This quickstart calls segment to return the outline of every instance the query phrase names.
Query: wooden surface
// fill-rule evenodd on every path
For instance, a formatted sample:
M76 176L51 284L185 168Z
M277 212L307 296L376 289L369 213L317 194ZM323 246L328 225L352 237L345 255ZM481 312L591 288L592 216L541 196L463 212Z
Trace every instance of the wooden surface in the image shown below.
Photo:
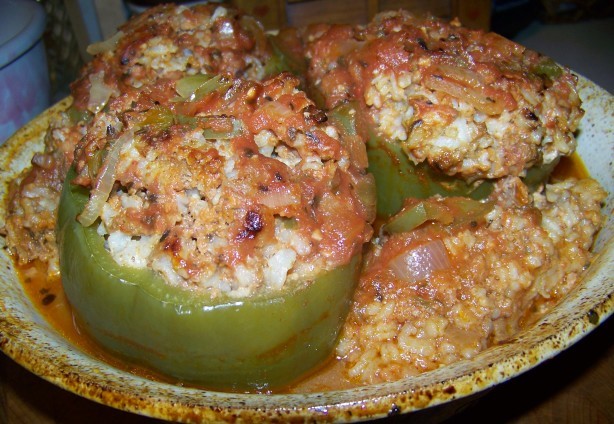
M566 351L529 372L495 388L458 415L447 421L448 424L465 423L528 423L533 424L566 423L614 423L614 319L611 318L581 341ZM0 353L0 424L59 423L153 423L159 421L119 411L84 399L58 388L23 369ZM393 422L404 422L408 417L396 417Z

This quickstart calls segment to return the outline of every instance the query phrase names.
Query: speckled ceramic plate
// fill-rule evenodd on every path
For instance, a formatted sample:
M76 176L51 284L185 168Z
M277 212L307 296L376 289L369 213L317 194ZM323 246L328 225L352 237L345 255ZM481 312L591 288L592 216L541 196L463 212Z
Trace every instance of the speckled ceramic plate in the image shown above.
M580 286L536 325L519 334L511 342L487 350L470 361L462 361L419 376L391 383L323 393L276 395L248 395L213 392L156 382L118 370L79 351L49 325L29 300L17 278L13 265L4 248L0 252L0 347L9 357L41 377L79 395L116 408L164 419L179 421L251 421L272 420L345 421L384 417L390 414L409 413L439 405L422 413L452 414L464 402L494 385L521 374L572 345L606 319L614 310L614 223L612 218L614 185L614 97L581 77L579 87L587 113L582 122L578 139L578 150L592 176L599 180L609 193L605 214L609 219L594 247L599 254ZM64 101L50 109L14 135L0 151L0 194L3 206L8 182L28 164L33 152L41 149L43 135L50 116L67 106L68 102ZM0 227L4 222L5 211L0 206Z

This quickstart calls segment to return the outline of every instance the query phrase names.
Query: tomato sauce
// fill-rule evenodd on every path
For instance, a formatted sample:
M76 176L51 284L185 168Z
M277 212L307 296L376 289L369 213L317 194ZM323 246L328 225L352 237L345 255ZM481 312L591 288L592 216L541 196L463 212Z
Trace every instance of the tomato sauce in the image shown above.
M25 292L47 321L67 340L89 355L107 363L115 368L153 380L177 384L173 379L159 374L144 367L121 358L103 348L82 331L73 312L69 302L64 292L59 275L47 276L46 271L46 265L39 262L34 262L18 269Z
M562 156L558 164L554 170L551 177L554 181L569 179L569 178L582 179L590 177L589 173L578 153L573 153L570 157Z

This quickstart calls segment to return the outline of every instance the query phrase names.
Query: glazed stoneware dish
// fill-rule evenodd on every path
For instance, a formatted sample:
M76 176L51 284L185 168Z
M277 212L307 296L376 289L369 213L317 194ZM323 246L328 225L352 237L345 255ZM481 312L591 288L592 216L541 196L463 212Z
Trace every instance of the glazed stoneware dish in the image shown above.
M216 392L158 382L120 370L79 350L49 324L29 299L20 281L12 260L5 248L0 251L0 346L5 354L35 374L65 389L92 400L119 409L162 419L187 422L210 421L357 421L408 413L409 418L437 412L430 419L440 420L453 413L465 402L478 396L490 387L514 377L536 366L572 345L609 317L613 309L614 279L614 223L612 219L614 184L614 168L612 162L614 147L614 97L580 76L579 90L586 113L580 126L578 137L578 151L592 176L598 180L608 192L604 214L608 219L594 246L597 257L579 285L559 304L534 325L518 334L509 342L488 349L469 361L461 361L418 376L389 383L328 392L299 394L243 394ZM66 99L48 110L15 134L0 151L0 194L4 206L9 182L27 166L33 153L41 150L45 131L50 117L67 107L70 101ZM4 226L5 212L3 205L0 214L0 227Z

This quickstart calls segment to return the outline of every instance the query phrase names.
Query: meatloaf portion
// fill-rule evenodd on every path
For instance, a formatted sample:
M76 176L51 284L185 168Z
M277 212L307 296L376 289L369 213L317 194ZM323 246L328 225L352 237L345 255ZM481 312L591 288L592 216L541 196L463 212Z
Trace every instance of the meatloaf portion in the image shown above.
M470 181L508 176L523 176L528 168L555 163L561 155L569 155L574 151L576 143L573 135L583 114L576 90L576 78L569 70L559 66L550 59L496 34L462 28L458 21L446 22L436 19L419 19L404 11L379 13L367 26L331 25L318 25L302 30L308 65L307 84L332 108L346 101L357 101L364 107L376 135L392 143L398 143L413 163L427 162L438 171Z

